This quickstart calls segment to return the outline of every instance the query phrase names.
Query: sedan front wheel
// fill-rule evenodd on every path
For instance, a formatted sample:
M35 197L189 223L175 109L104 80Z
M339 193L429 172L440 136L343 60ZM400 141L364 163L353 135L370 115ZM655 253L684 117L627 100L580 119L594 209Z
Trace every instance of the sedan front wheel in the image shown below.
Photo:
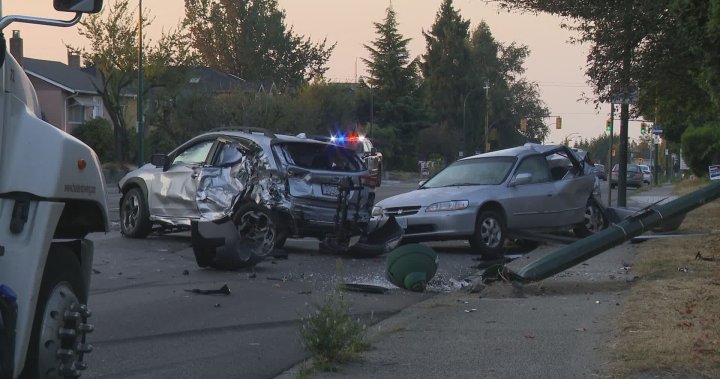
M608 223L604 213L600 206L594 198L590 198L587 203L585 211L584 220L583 224L577 225L573 230L578 237L586 237L596 233L606 228Z
M483 258L495 258L503 255L503 248L506 237L506 230L503 217L498 211L482 211L479 216L476 224L475 233L470 239L470 244L474 249L479 250Z

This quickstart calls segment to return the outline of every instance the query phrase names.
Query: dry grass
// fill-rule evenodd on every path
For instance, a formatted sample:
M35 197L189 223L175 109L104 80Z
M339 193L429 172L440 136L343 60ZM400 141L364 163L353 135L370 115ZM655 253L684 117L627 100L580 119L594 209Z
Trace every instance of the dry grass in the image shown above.
M689 213L679 231L690 232L704 232L704 236L651 240L639 246L639 251L633 270L642 278L632 289L616 326L615 343L613 349L614 364L613 373L615 377L697 377L720 378L720 199ZM679 186L680 193L687 193L699 184ZM705 258L715 258L711 261L696 258L698 253Z

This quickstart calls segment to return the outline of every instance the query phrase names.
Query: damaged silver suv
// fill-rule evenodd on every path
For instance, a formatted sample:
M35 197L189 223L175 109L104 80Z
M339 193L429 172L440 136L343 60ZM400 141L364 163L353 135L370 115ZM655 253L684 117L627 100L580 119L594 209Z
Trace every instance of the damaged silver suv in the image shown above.
M144 238L154 230L160 233L191 230L193 249L199 266L232 269L253 265L260 261L275 248L283 247L287 237L312 237L320 239L322 249L335 252L347 252L357 255L375 255L384 253L395 247L402 237L402 230L392 218L370 232L368 225L375 195L367 169L357 155L343 147L311 139L275 134L255 128L237 128L206 133L191 139L168 154L155 154L149 163L129 173L120 180L120 220L122 235L132 238Z

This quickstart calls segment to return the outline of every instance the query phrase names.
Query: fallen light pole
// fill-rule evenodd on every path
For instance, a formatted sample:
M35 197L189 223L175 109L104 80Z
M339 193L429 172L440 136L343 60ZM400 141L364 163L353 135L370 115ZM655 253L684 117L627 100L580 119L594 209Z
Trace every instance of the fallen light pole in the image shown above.
M671 222L688 212L720 197L720 181L711 184L689 194L682 196L663 205L656 205L645 208L621 221L612 223L607 229L563 247L518 269L511 269L503 265L494 266L486 270L483 274L484 281L492 281L502 277L509 280L520 282L529 282L542 280L581 263L645 232L659 226L664 222ZM614 212L615 210L611 208L607 211Z

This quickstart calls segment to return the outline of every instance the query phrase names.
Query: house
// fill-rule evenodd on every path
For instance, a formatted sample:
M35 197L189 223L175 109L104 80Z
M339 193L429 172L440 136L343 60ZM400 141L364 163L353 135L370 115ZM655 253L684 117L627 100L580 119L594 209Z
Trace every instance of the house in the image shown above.
M71 132L73 128L97 117L108 118L102 100L96 88L100 86L99 80L92 75L82 70L80 66L80 56L76 53L68 51L68 63L29 58L23 56L23 44L18 30L13 30L13 34L10 40L10 51L13 56L22 66L36 90L41 110L41 117L49 123L67 132Z

